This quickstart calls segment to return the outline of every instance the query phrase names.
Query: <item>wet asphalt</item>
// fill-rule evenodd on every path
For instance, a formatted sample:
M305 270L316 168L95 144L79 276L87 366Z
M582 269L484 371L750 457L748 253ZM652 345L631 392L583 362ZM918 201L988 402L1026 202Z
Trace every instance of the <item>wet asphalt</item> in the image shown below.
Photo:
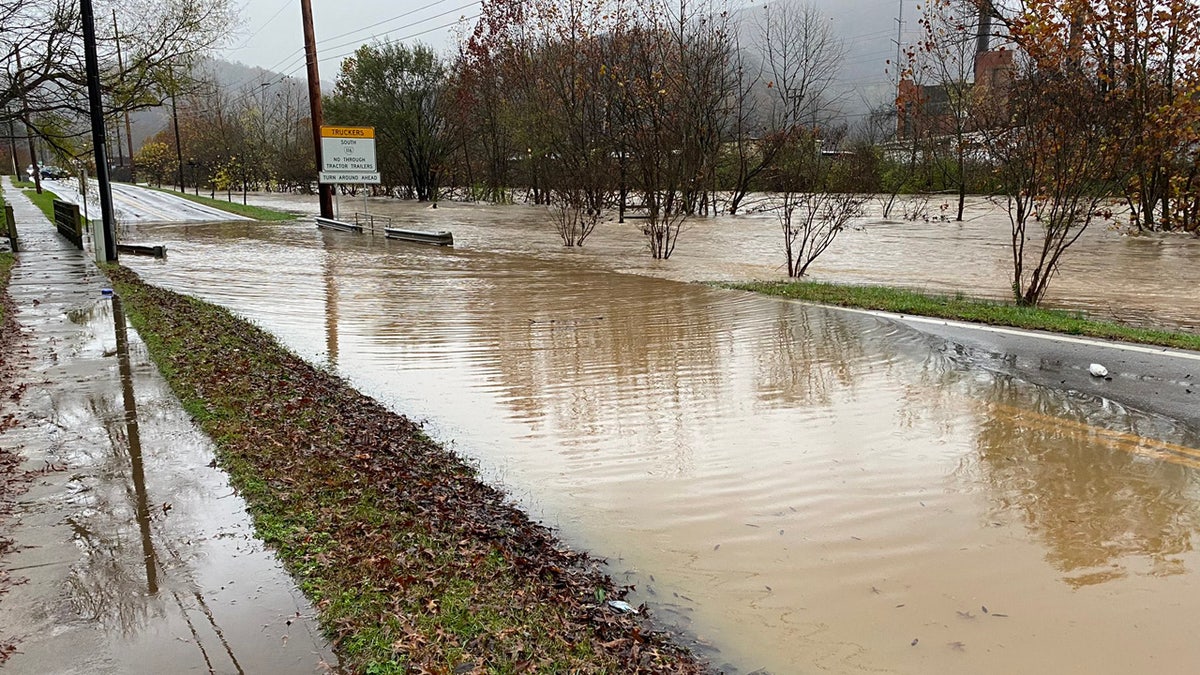
M1037 385L1115 402L1124 407L1171 420L1186 427L1200 438L1200 353L1152 346L1109 342L1040 332L972 325L940 320L880 313L879 314L927 335L934 347L978 367L1014 376ZM1090 374L1091 364L1099 364L1109 372L1105 378Z

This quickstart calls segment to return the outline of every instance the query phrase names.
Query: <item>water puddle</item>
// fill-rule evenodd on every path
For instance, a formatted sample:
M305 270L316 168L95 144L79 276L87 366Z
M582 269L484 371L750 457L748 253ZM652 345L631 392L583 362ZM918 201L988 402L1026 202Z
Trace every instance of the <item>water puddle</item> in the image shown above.
M20 543L34 543L10 557L14 578L25 579L6 598L10 630L23 630L18 650L6 667L13 672L134 672L310 673L335 662L313 619L312 610L274 558L254 536L242 500L233 493L222 472L213 465L211 443L193 426L149 361L144 346L128 328L120 299L64 305L67 322L47 344L58 356L37 366L46 377L22 401L24 425L5 434L5 442L22 449L34 467L43 467L19 509L13 536ZM22 285L18 292L38 294L34 286Z
M169 262L126 260L149 281L226 305L265 327L306 358L330 365L367 393L428 425L567 540L610 559L615 572L637 586L635 597L718 650L717 662L741 672L1126 672L1148 668L1182 669L1200 661L1200 646L1187 632L1200 585L1192 539L1200 527L1200 440L1187 428L1095 398L1034 386L1000 368L982 368L922 333L886 320L611 270L623 266L626 244L599 238L583 252L538 252L504 218L455 225L456 250L315 231L309 224L162 227L146 235L172 250ZM454 208L422 212L439 226ZM714 255L712 269L723 270L727 259Z

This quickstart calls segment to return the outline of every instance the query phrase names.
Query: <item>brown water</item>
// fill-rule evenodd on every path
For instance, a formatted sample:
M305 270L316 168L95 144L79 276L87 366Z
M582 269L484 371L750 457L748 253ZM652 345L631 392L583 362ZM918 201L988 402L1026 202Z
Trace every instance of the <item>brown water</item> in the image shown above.
M777 672L1130 672L1151 668L1177 673L1200 661L1191 625L1200 587L1192 539L1200 528L1200 442L1186 429L1097 400L1031 386L1006 374L969 367L923 334L888 321L641 275L613 273L611 268L690 276L685 250L701 251L695 232L680 243L680 260L657 264L640 257L637 241L600 236L583 251L562 252L548 231L517 237L527 210L443 208L409 212L409 219L431 229L452 220L459 248L445 249L318 231L307 224L178 226L144 230L146 239L169 246L169 261L125 260L149 280L224 304L265 326L304 357L333 366L363 390L428 425L570 542L609 558L661 618L689 629L736 670ZM746 254L711 242L710 276L725 277Z
M786 278L778 220L768 213L694 220L685 230L670 262L652 261L638 232L640 221L602 224L587 242L584 254L564 250L540 208L517 206L500 208L444 203L434 210L398 200L371 199L367 209L425 229L452 229L459 247L520 252L549 258L582 257L608 268L680 280L750 280ZM900 222L880 220L878 203L867 203L867 216L844 234L811 268L812 280L901 286L938 293L963 293L999 299L1011 298L1009 223L1005 210L983 197L971 197L964 222ZM1047 305L1085 311L1100 318L1200 330L1200 237L1176 234L1131 235L1115 221L1097 222L1066 255L1058 276L1051 283ZM292 195L258 195L254 201L266 205L315 213L315 201ZM363 209L361 200L341 197L344 214ZM928 211L935 216L945 212L938 205L949 202L932 201Z

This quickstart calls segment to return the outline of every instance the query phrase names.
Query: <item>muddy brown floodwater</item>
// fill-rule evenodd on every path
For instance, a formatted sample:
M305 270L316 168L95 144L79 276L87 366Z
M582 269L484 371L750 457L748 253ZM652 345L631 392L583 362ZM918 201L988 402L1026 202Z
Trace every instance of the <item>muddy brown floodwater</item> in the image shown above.
M459 247L517 252L559 260L580 257L611 269L685 281L786 279L780 230L775 216L763 213L696 220L685 228L671 261L652 261L637 230L640 221L602 224L587 242L583 251L565 251L541 209L521 206L495 208L442 203L436 211L398 200L371 199L368 210L423 229L452 229ZM1006 300L1011 298L1009 223L1004 210L984 197L970 197L965 222L900 222L879 220L880 205L870 201L866 206L868 216L855 223L811 268L812 280L902 286L935 293L957 293ZM1059 275L1051 282L1047 305L1087 311L1098 318L1200 330L1200 237L1183 234L1154 234L1131 236L1114 221L1095 223L1064 258ZM297 196L258 195L256 203L315 213L316 201ZM343 211L362 210L362 202L342 196ZM934 217L944 212L935 200L927 209Z
M679 259L660 265L641 258L636 239L602 235L582 251L561 251L545 229L521 236L524 209L475 209L445 205L434 213L389 207L426 228L452 223L459 248L445 249L317 230L308 223L143 227L140 238L169 246L168 261L125 260L148 280L228 306L270 330L305 358L331 366L367 393L428 426L570 542L606 558L663 620L685 628L715 649L714 661L739 672L1081 673L1180 672L1200 663L1200 646L1191 629L1200 592L1200 559L1192 544L1200 530L1200 441L1193 430L1101 400L1036 386L959 360L932 337L882 318L815 307L617 270L687 278L732 276L751 253L692 231L680 242ZM715 254L705 265L693 263L703 246Z

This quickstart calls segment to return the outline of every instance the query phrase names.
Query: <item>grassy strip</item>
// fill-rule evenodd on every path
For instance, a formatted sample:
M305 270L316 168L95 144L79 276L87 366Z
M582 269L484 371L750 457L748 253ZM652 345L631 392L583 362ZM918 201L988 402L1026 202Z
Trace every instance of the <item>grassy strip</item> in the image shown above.
M188 411L217 443L220 462L248 503L259 534L277 553L313 602L348 671L372 673L425 672L698 672L702 666L660 636L646 632L633 617L616 613L603 601L618 591L585 555L568 551L546 530L507 503L503 494L481 483L461 460L426 437L416 425L285 350L270 335L221 308L146 284L128 269L112 266L107 270L148 350Z
M53 224L54 218L53 201L59 197L55 194L44 187L42 193L38 194L34 188L27 189L23 190L26 195L46 216L49 221Z
M261 221L283 221L294 220L299 217L295 214L268 208L209 198L204 196L192 195L162 188L151 188L150 189L173 195L200 204L235 214Z
M929 295L907 290L880 286L861 286L808 282L756 282L721 284L726 287L824 304L934 317L988 324L1193 350L1200 350L1200 334L1133 327L1115 323L1090 319L1080 313L1018 306L1006 303L947 296Z
M0 252L0 326L4 327L7 334L9 327L5 319L11 315L11 304L7 291L12 268L15 263L15 257L12 253L6 252ZM0 213L3 209L3 200L0 198Z

